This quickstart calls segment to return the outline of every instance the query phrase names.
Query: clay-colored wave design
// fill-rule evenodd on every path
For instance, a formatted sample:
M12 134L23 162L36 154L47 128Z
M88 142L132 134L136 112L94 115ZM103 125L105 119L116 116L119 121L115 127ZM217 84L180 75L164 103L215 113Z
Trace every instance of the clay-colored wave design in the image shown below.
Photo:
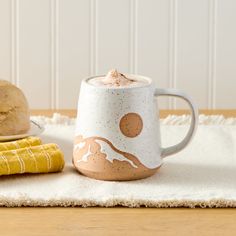
M118 149L108 140L104 138L96 136L96 137L83 138L82 136L77 136L75 140L74 153L73 163L78 170L83 174L90 177L98 179L109 180L130 180L148 177L155 173L158 168L150 169L146 167L139 161L137 157L132 154L122 151Z

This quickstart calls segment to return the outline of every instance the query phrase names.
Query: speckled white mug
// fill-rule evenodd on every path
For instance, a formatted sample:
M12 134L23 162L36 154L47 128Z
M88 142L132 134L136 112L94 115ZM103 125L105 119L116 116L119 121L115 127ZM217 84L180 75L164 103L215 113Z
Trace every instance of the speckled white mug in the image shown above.
M197 127L198 112L190 97L180 91L173 89L163 89L155 88L151 79L143 76L135 75L128 75L129 78L133 78L137 80L145 80L146 82L143 86L137 87L99 87L88 83L89 78L82 81L78 105L78 110L73 159L74 165L79 172L89 177L104 180L131 180L144 178L153 175L162 164L163 158L167 156L178 152L187 146L193 135ZM161 143L159 117L159 113L155 98L159 96L172 96L184 99L190 106L192 113L192 118L189 130L183 141L176 145L166 148L161 148Z

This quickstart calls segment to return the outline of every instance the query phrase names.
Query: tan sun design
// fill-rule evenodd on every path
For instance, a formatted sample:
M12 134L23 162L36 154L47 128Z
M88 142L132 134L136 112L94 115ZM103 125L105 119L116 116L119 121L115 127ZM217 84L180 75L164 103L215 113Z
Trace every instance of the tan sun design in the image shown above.
M136 113L128 113L121 118L119 126L120 126L121 133L127 137L133 138L137 136L141 133L143 127L143 123L142 119L140 115Z

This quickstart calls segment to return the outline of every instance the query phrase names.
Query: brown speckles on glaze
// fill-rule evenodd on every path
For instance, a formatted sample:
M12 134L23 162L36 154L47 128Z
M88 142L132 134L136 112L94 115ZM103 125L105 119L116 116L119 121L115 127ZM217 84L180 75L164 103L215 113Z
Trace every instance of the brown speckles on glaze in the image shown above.
M85 145L81 148L76 148L74 151L74 164L77 170L81 173L89 177L97 179L106 180L133 180L148 177L154 174L158 168L150 169L146 167L133 155L129 153L123 152L114 147L114 145L108 140L104 138L100 137L92 137L83 139L81 135L75 140L79 140L78 144L85 141ZM112 150L126 158L127 161L124 160L122 161L115 159L111 162L112 161L107 160L107 155L102 152L101 144L98 144L98 140L99 140L109 145ZM88 152L90 148L90 153L86 161L82 161L82 159ZM131 161L133 164L132 166Z
M141 133L143 127L143 123L142 119L140 115L136 113L128 113L121 118L119 126L120 126L120 129L123 135L127 137L133 138L137 136Z

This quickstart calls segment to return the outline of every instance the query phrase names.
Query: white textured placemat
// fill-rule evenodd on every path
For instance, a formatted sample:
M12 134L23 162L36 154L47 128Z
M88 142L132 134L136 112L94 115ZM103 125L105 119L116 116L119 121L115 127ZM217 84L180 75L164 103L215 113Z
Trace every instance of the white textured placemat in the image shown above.
M21 175L6 177L0 177L0 205L5 206L108 206L122 205L132 207L146 206L149 207L176 207L180 206L191 207L236 207L236 155L235 151L236 137L236 120L232 118L230 119L225 119L221 116L200 116L200 125L193 141L185 150L173 156L168 157L164 160L164 164L154 176L143 180L126 182L108 182L95 180L79 175L72 166L71 162L72 158L72 147L74 128L74 120L55 114L52 119L41 117L33 117L46 125L46 130L42 136L44 142L54 142L58 144L65 154L66 162L66 166L63 173L34 175ZM185 116L178 117L171 116L162 121L162 138L165 145L175 144L183 137L188 127L189 117Z

